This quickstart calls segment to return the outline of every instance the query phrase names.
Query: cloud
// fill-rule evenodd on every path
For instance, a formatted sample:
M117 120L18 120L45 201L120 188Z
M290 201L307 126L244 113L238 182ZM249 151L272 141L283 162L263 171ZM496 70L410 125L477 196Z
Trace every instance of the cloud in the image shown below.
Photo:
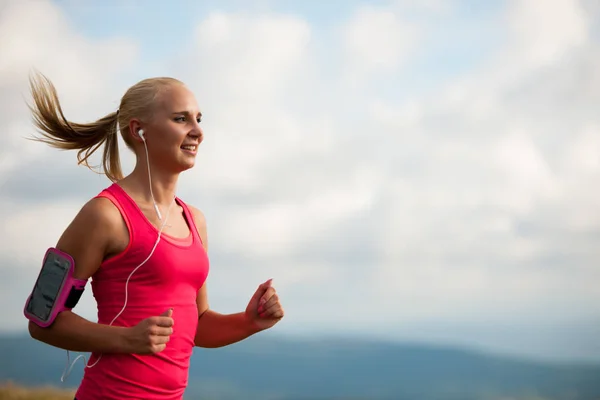
M397 71L400 66L405 63L418 42L420 33L418 27L409 21L402 20L399 14L389 7L362 6L356 10L354 14L342 27L342 44L345 51L345 57L344 64L350 67L349 69L358 73L369 73Z
M583 4L578 0L558 0L549 5L543 1L521 1L513 0L509 2L508 23L514 36L512 39L517 46L516 51L533 67L542 67L550 64L573 51L580 50L588 40L588 33L591 21L584 8Z
M192 32L191 44L157 70L183 79L196 93L203 112L206 137L195 169L182 176L179 195L205 212L208 222L212 269L209 287L212 306L223 311L240 311L259 282L273 276L289 315L279 328L286 332L339 332L479 344L509 351L552 354L581 355L581 350L564 345L566 337L600 319L596 244L600 227L600 192L596 186L600 173L600 123L595 108L600 96L600 58L591 27L597 18L589 4L565 1L540 6L514 1L469 17L456 2L419 4L401 1L387 7L362 6L327 30L292 14L211 11L199 17ZM25 109L13 100L24 89L24 70L35 63L55 80L74 119L94 118L112 109L138 64L135 44L127 38L93 41L74 32L52 3L42 3L43 10L28 15L14 3L9 12L31 27L40 15L48 16L35 32L0 19L0 32L15 32L26 48L47 39L56 50L10 56L0 69L2 87L0 116L12 139L0 165L5 224L1 253L29 266L19 292L30 286L40 257L85 200L103 187L103 180L74 165L75 157L24 142L17 137L30 130ZM580 345L593 357L600 357L595 340L588 338ZM130 60L109 70L99 61L109 57ZM93 316L93 303L88 293L82 311ZM545 346L532 347L536 335L543 335ZM566 323L571 330L551 330ZM443 27L464 26L444 33ZM476 53L467 57L464 47Z
M123 79L120 75L129 71L136 59L136 46L130 39L88 40L73 30L59 8L50 1L38 1L33 8L18 2L10 1L5 4L3 12L0 16L0 35L5 38L0 44L0 52L3 56L0 62L0 101L4 132L0 138L3 179L9 178L15 180L24 179L18 171L25 166L40 171L35 164L41 159L51 165L65 159L61 154L42 145L33 145L23 139L34 135L26 103L29 99L27 83L28 75L36 69L50 77L57 88L65 114L84 121L98 118L103 113L114 111L119 105L114 90ZM76 161L75 155L70 153L71 161Z
M575 313L582 319L597 318L597 308L589 306L600 297L600 293L588 280L598 255L595 244L598 230L598 205L599 192L590 185L590 179L597 179L600 172L597 165L597 116L592 110L597 92L596 43L590 42L581 8L574 2L536 8L545 12L534 16L528 8L509 8L507 15L515 22L532 19L542 28L558 23L565 31L560 40L549 38L545 51L532 58L517 59L518 69L511 64L490 64L485 68L454 82L432 96L397 105L376 99L371 107L373 118L383 127L412 133L411 137L400 135L395 170L403 172L390 175L388 182L387 222L379 223L386 241L386 262L375 274L372 295L397 304L411 304L401 312L406 318L460 320L467 314L494 321L539 320L550 309L564 317ZM519 37L523 45L537 47L538 32L527 31Z

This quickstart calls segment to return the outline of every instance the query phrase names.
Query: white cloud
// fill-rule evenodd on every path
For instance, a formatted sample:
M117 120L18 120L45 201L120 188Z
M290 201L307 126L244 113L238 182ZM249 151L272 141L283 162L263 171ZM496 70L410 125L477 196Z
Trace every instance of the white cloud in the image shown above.
M407 61L407 57L411 54L419 40L421 32L412 22L403 19L391 8L377 8L370 6L363 6L355 11L350 20L346 22L342 29L343 43L345 54L344 64L354 78L361 79L360 74L383 71L390 72L395 70Z
M532 138L527 132L521 131L509 132L495 144L491 161L497 165L498 173L496 183L508 194L517 201L513 203L516 209L523 213L529 211L539 196L550 195L555 185L555 179L548 163Z
M256 98L264 99L273 97L273 92L278 90L278 85L285 84L285 78L301 67L310 39L310 28L306 22L296 17L266 15L258 17L243 15L231 15L218 12L213 12L199 24L195 34L197 50L203 56L196 61L207 70L216 72L216 76L211 74L210 80L214 82L213 87L226 94L236 93L235 101L246 103Z
M382 258L379 267L373 271L369 297L383 304L374 320L393 314L397 317L390 327L421 321L459 321L482 319L505 324L544 320L545 310L552 309L566 321L577 310L577 318L585 319L596 315L600 291L588 282L597 273L591 272L599 254L594 243L600 227L598 218L600 193L591 182L599 177L597 115L593 107L599 74L594 52L598 45L590 43L585 23L589 19L575 3L558 5L551 3L535 9L545 11L533 17L528 8L512 8L508 14L513 21L534 20L539 29L556 26L563 30L559 38L549 35L545 44L537 30L521 32L477 71L454 81L432 95L395 104L380 98L372 101L370 108L375 128L393 135L397 157L386 178L385 200L374 206L383 210L376 225ZM393 328L401 336L404 328ZM539 44L543 51L534 53Z
M96 94L105 92L104 88L109 79L131 67L137 55L135 46L129 39L112 39L97 41L90 41L74 32L59 8L50 1L37 1L34 7L29 7L20 2L10 2L0 17L0 35L5 38L0 44L0 53L5 55L0 62L0 82L4 85L22 85L23 80L32 69L36 68L51 76L57 87L61 88L62 96L67 104L84 102ZM75 98L75 88L80 90Z
M65 114L84 121L97 118L118 108L118 99L122 93L117 88L122 79L118 76L132 66L136 57L136 48L130 39L114 39L90 41L73 31L60 9L50 1L37 1L34 7L22 2L8 2L0 16L0 36L8 39L0 41L0 84L3 90L0 94L1 116L6 129L0 140L1 145L0 156L8 159L3 169L17 153L22 161L28 160L34 163L41 154L52 154L59 159L56 151L24 141L24 137L30 137L33 133L25 101L29 101L27 83L28 75L35 69L50 77L57 88Z
M457 2L453 0L391 0L391 5L403 11L422 11L430 13L447 13L454 10Z
M572 139L570 146L566 149L565 156L565 161L564 168L572 174L597 174L600 169L600 125L593 125L586 128Z
M550 2L539 0L524 1L520 0L511 0L508 18L514 36L512 40L517 44L518 54L534 67L543 67L567 55L572 51L580 49L587 42L590 20L580 0L557 0Z

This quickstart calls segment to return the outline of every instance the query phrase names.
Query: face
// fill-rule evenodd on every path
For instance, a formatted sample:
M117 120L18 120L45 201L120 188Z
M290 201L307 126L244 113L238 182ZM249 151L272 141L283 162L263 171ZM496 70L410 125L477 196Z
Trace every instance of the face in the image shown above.
M182 85L174 85L162 90L158 97L151 120L143 122L140 126L144 131L151 165L156 166L167 171L177 173L188 169L194 166L198 148L203 139L203 132L200 126L201 114L194 95L189 89Z

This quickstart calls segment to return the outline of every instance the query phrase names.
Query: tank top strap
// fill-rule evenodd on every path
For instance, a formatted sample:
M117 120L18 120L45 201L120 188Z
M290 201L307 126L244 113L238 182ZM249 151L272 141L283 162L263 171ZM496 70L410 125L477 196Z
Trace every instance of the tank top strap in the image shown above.
M126 219L128 223L128 228L137 227L142 227L146 221L144 216L139 207L135 202L117 183L114 183L102 191L106 197L108 193L111 199L115 202L121 213Z
M124 196L121 188L115 183L103 190L94 197L99 198L101 197L110 200L119 211L124 220L130 235L132 236L131 241L135 235L134 227L138 225L135 220L136 213L135 204L132 205L129 201L130 200L128 196Z
M203 245L202 239L199 234L199 233L194 216L188 205L183 201L177 197L177 201L182 208L186 219L194 237L198 242Z
M105 189L95 197L105 197L112 201L114 205L118 208L125 220L129 231L132 236L139 236L135 234L135 228L147 226L150 231L154 232L155 228L150 223L143 214L139 207L135 202L117 183L114 183ZM203 246L203 242L198 231L194 216L189 207L185 202L176 196L176 201L182 208L190 230L191 231L190 244L195 240ZM165 234L162 235L165 239L188 243L188 239L178 239L172 238Z

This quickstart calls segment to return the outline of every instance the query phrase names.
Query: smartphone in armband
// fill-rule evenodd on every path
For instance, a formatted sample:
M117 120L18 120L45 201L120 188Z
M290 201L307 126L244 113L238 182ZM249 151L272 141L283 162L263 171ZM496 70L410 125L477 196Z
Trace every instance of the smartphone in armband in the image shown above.
M77 279L73 278L74 266L74 260L70 255L55 248L49 248L46 253L39 274L32 291L27 299L24 308L24 316L41 327L47 327L51 325L59 313L66 310L70 310L75 307L84 291L87 280Z

